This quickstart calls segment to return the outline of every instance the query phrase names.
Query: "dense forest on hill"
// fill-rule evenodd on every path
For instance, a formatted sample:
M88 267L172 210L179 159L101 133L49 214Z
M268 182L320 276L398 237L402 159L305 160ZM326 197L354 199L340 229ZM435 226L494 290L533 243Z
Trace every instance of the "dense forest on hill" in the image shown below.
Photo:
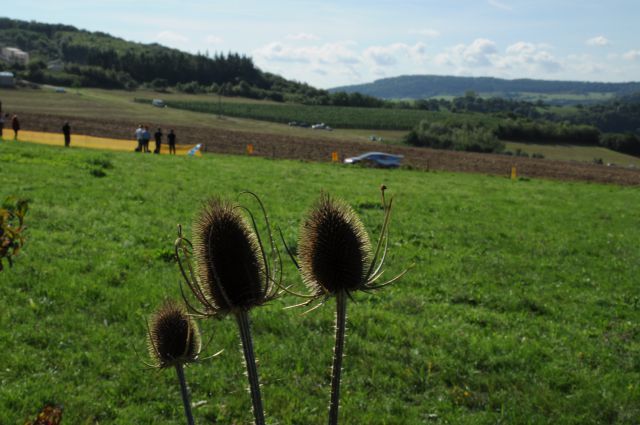
M90 32L67 25L20 21L6 18L0 18L0 46L17 47L30 53L32 61L25 67L0 62L0 70L7 69L16 72L18 76L33 82L67 86L89 86L106 88L133 89L141 85L161 90L171 87L187 92L212 92L226 95L324 105L357 106L380 106L380 100L357 94L331 94L325 90L317 89L307 84L289 80L258 69L250 57L234 53L208 55L208 53L191 54L157 44L144 44L127 41L101 32ZM63 70L53 71L47 66L53 61L63 64Z
M553 81L526 79L509 80L490 77L465 77L426 75L414 75L380 79L367 84L338 87L329 91L343 91L349 93L356 92L385 99L421 99L440 96L462 96L468 91L473 91L479 94L500 97L522 99L525 94L552 95L609 95L614 96L631 94L640 91L640 82L616 83L565 81Z

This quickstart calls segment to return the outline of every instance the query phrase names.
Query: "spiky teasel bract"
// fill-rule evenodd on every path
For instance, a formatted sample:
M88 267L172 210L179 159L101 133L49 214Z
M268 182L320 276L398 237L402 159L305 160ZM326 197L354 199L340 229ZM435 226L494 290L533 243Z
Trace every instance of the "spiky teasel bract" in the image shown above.
M256 227L254 217L248 209L233 202L216 198L212 198L204 204L203 208L193 225L193 244L180 234L176 242L176 254L186 283L203 308L191 308L203 316L222 315L239 311L247 311L253 307L261 305L271 300L276 296L279 283L275 277L280 273L277 267L271 265ZM278 255L269 232L269 241L276 256ZM268 226L268 218L264 215Z
M196 361L201 349L201 340L198 328L193 318L189 316L184 307L173 301L168 301L152 316L148 331L148 347L150 355L154 362L154 367L165 368Z
M367 291L381 288L399 279L404 272L384 284L376 284L384 272L383 268L388 246L388 234L392 200L387 205L384 195L386 187L382 186L382 199L385 212L381 231L375 250L372 246L370 239L362 222L354 210L342 200L336 199L324 192L308 213L302 225L299 237L299 260L296 264L300 270L303 281L311 291L314 298L331 296L343 292L348 295L359 290Z
M270 259L265 251L254 217L249 209L236 203L216 198L207 201L194 224L194 242L192 243L181 234L181 226L175 245L176 257L185 282L202 307L198 308L189 305L191 309L202 316L219 316L231 313L235 318L238 326L248 378L254 416L256 425L265 425L256 359L254 354L249 317L249 310L275 298L281 285L281 263L279 254L274 243L267 214L263 204L255 194L248 192L243 192L252 196L260 206L267 229L268 239L271 248Z
M371 244L367 233L360 219L348 205L342 201L333 199L328 194L323 194L312 209L302 226L299 239L300 267L303 280L315 295L334 294L342 290L351 292L361 288L366 279L367 270L371 260Z
M375 284L383 274L383 268L388 246L388 230L392 201L387 204L384 193L386 186L381 186L382 202L385 212L380 236L374 250L366 231L361 221L353 209L344 202L323 194L311 209L302 225L299 238L300 263L293 261L300 270L304 282L309 288L311 292L305 305L319 298L336 297L336 315L335 342L331 381L331 396L329 410L329 425L337 425L340 400L340 390L341 372L345 340L347 301L352 292L373 290L389 285L401 277L406 271L385 283Z

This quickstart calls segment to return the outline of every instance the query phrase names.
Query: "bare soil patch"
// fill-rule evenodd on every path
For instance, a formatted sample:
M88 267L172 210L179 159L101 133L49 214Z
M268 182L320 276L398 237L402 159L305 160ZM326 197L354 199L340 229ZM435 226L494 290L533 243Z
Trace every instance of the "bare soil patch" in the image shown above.
M203 143L205 152L232 154L245 154L247 144L254 145L254 155L267 157L327 162L331 160L331 153L337 151L341 159L370 151L383 150L390 153L405 155L404 164L415 169L481 173L505 176L510 176L512 166L516 167L519 176L563 180L585 181L626 185L640 185L640 169L635 169L584 163L515 157L501 155L458 152L399 146L382 145L374 142L352 141L336 141L318 138L310 131L309 136L304 138L285 135L263 134L251 132L220 130L202 126L174 126L178 143L185 144ZM63 116L26 113L21 113L21 122L24 129L36 131L60 132L64 121L68 120L71 124L73 132L92 136L131 139L138 124L134 121L126 122L107 119L68 117ZM159 123L146 123L152 132L158 127L162 127L166 134L169 128Z

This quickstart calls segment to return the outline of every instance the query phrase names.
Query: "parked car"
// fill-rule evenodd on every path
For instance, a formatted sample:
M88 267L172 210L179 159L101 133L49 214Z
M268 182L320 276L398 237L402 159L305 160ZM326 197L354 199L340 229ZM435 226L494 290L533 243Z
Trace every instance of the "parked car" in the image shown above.
M344 164L359 164L382 168L396 168L400 166L403 156L404 155L397 155L380 152L368 152L361 155L344 159Z
M288 123L289 126L296 127L300 127L307 128L311 126L307 123L303 121L292 121Z
M319 123L311 126L311 129L332 131L333 129L329 126L324 123Z
M152 105L156 107L162 108L166 107L166 103L161 99L153 99L152 101Z

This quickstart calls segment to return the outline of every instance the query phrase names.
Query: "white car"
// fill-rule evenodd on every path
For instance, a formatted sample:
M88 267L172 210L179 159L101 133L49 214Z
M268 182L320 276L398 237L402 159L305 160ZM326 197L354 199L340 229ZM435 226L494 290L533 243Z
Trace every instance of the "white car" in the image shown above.
M333 129L329 126L324 123L319 123L311 126L311 129L332 131Z

